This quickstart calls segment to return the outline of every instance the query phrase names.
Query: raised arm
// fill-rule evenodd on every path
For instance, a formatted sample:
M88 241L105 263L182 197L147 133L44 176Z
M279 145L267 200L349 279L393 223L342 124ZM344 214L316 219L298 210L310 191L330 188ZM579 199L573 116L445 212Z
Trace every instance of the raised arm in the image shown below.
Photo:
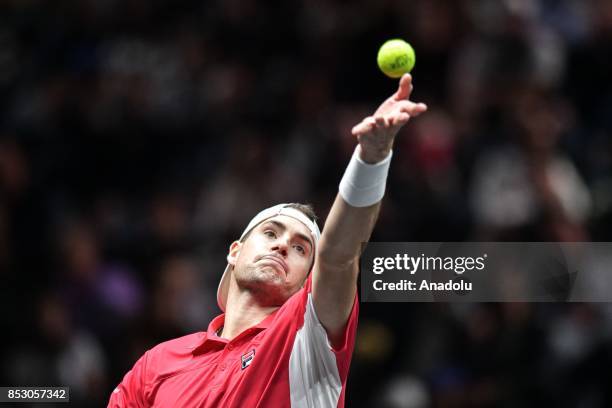
M369 116L353 128L352 132L359 144L342 180L340 191L336 198L325 223L313 272L313 302L319 319L327 331L332 343L337 344L351 311L355 297L358 273L358 262L362 243L368 241L377 219L393 145L395 137L402 126L406 124L410 119L426 111L426 105L408 100L412 90L412 77L407 73L401 78L397 92L381 104L373 116Z

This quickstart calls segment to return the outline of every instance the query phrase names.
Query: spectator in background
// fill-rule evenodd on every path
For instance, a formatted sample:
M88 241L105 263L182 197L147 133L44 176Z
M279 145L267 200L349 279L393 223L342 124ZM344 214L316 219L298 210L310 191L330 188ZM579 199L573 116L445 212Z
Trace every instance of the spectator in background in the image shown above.
M63 300L68 306L75 323L80 327L86 328L105 340L119 336L125 325L139 313L143 306L143 299L142 288L134 276L131 270L123 266L102 262L99 244L89 225L82 221L67 222L60 232L59 243L59 262L61 270L59 288ZM106 315L104 319L99 318Z
M477 220L488 239L503 238L505 232L519 231L527 227L539 224L542 235L539 239L557 241L581 241L586 239L583 223L587 220L591 205L590 193L574 165L558 151L558 140L567 127L572 114L562 102L548 97L527 87L518 97L514 106L514 119L517 144L497 147L483 155L474 168L474 178L471 200Z
M103 401L108 379L108 371L107 358L99 341L91 332L76 325L71 317L71 310L57 293L47 292L42 295L37 306L37 330L40 335L33 343L19 345L11 349L4 361L3 368L8 374L9 382L16 384L59 384L70 387L71 403L100 405Z

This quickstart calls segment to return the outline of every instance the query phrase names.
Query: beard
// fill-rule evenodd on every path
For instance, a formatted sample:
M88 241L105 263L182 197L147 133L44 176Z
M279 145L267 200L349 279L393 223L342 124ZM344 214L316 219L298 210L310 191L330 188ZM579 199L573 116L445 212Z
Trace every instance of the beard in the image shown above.
M239 288L250 292L252 296L256 298L261 305L270 306L280 306L287 300L290 295L284 285L284 276L277 268L271 265L260 265L252 264L246 266L240 270L234 270L235 278Z

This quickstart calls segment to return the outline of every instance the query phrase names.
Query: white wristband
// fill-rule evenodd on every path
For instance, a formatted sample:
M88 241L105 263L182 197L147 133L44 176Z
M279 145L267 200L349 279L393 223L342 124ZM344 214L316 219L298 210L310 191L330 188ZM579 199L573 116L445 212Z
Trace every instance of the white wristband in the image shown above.
M360 145L357 145L340 183L339 192L343 199L350 205L354 207L366 207L374 204L378 202L383 198L385 191L387 176L392 155L392 150L387 157L378 163L372 164L365 163L359 156L361 151Z

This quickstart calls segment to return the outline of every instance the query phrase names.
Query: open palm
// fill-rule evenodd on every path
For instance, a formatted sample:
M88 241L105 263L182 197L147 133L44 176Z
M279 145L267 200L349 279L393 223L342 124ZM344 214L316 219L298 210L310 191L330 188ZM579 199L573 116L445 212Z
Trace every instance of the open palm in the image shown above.
M422 103L416 103L409 100L413 88L412 83L412 78L410 74L404 74L400 80L398 90L390 97L381 104L373 115L365 118L352 129L352 134L357 137L358 141L361 146L361 159L369 163L375 163L381 161L387 156L393 145L394 139L401 127L407 123L411 117L415 117L427 110L427 106Z

